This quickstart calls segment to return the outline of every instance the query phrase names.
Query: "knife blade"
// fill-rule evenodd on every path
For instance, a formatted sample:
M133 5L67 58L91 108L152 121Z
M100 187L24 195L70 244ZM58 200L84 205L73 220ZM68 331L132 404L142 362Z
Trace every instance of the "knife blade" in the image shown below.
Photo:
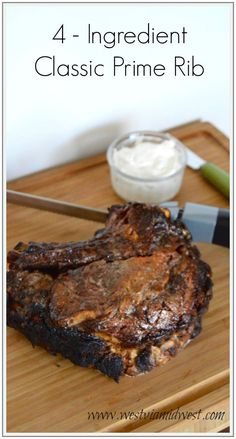
M57 200L49 198L16 191L7 189L7 202L31 208L34 208L74 217L97 222L105 222L108 214L107 210L98 209L85 206ZM178 202L170 201L171 202L162 203L161 205L170 209L172 209L174 215L177 215L178 210Z
M229 174L215 164L208 162L203 159L195 153L192 150L185 146L187 155L187 165L194 170L199 170L202 176L218 189L226 198L229 198Z
M192 235L194 241L213 243L227 247L229 247L229 209L220 209L216 207L202 205L191 203L186 203L183 209L178 208L178 202L172 201L160 204L162 207L166 207L170 210L173 221L178 218L184 222L189 229ZM75 204L39 196L28 194L7 189L7 201L15 204L61 214L88 220L105 223L107 217L108 211Z
M43 210L75 217L83 219L88 220L99 222L105 222L107 217L108 211L94 208L92 208L63 201L61 201L45 197L38 196L11 190L7 188L7 201L11 203L17 204L23 206Z

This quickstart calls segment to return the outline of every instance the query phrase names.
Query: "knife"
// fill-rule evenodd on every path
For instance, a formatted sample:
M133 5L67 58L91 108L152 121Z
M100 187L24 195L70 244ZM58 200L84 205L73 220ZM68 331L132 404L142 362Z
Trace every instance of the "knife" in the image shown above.
M175 220L177 219L183 221L189 229L192 235L193 241L212 243L220 245L225 247L229 247L229 210L210 206L191 203L186 203L183 209L178 208L178 202L172 202L162 203L160 207L166 207L170 210L172 219ZM24 206L66 215L83 219L104 223L106 221L108 210L102 210L48 198L15 191L7 189L7 200L8 202Z
M185 146L187 155L187 165L194 170L200 170L201 175L213 185L227 198L229 198L229 174L216 165L213 164L204 160L196 154L190 149Z

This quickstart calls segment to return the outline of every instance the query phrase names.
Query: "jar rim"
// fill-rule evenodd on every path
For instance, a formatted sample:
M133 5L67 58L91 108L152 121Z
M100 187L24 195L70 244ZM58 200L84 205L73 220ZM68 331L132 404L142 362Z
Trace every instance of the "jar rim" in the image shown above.
M164 181L172 178L182 172L185 167L187 163L187 155L185 147L183 143L169 133L164 133L160 132L150 131L140 130L142 131L133 131L121 136L113 141L108 147L106 155L108 163L111 169L116 171L116 173L128 179L139 182L147 182L152 183L160 181ZM179 149L181 153L181 157L182 163L180 163L180 167L176 170L166 176L162 176L150 178L137 177L129 174L120 170L114 163L113 158L113 152L116 147L124 141L129 139L131 137L136 137L136 139L140 137L152 137L159 138L165 140L174 140L175 144Z

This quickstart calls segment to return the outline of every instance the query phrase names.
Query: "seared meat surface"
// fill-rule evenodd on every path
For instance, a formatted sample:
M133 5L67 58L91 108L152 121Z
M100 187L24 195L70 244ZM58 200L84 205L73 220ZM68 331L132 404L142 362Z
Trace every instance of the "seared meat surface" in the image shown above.
M155 249L165 246L169 247L175 243L177 246L181 244L181 239L190 238L189 232L179 223L175 225L166 218L164 211L156 207L148 207L142 204L137 204L122 206L113 206L110 210L107 222L105 229L100 230L96 232L94 238L88 241L79 242L57 243L19 243L14 250L9 252L8 257L9 262L12 268L25 269L29 270L38 269L47 271L51 269L60 271L78 267L99 260L104 260L109 263L114 260L127 259L133 256L147 256L152 254Z
M189 343L201 330L201 315L207 308L211 295L211 271L209 266L201 260L198 249L191 244L191 236L184 224L177 220L172 222L169 210L137 203L111 207L105 228L97 232L90 241L67 243L19 243L8 255L9 268L8 277L8 324L24 333L34 345L39 345L54 353L60 353L75 363L84 366L93 366L118 381L122 374L135 375L149 370L155 366L163 364Z

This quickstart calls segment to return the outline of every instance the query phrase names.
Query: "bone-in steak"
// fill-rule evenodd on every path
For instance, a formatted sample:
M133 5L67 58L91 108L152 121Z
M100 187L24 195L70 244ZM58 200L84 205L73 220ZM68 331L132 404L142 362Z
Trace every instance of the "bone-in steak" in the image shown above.
M109 211L106 227L98 231L90 241L62 243L19 243L8 255L9 268L8 277L8 325L20 330L33 344L42 346L53 353L60 353L73 362L82 366L92 366L118 381L122 374L134 375L145 372L165 362L188 344L201 331L201 315L207 308L211 295L211 271L209 266L201 260L198 249L191 244L191 235L182 222L178 220L172 222L169 210L137 203L112 206Z

